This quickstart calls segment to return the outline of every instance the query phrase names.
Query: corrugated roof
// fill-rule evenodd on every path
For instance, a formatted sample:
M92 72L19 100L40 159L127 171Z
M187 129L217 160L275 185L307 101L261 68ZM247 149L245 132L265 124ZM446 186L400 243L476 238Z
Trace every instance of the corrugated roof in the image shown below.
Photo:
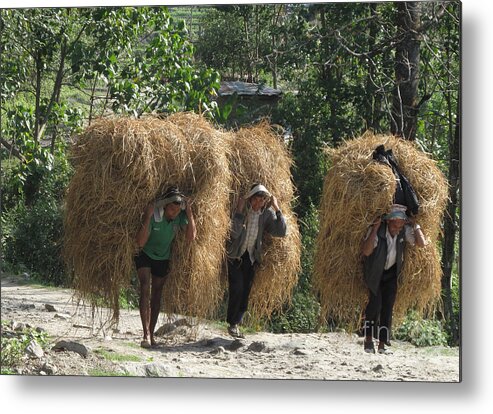
M281 95L283 92L279 89L275 89L265 85L255 83L251 83L239 81L223 81L219 90L218 93L219 96L230 96L236 93L241 96L273 96L273 97Z

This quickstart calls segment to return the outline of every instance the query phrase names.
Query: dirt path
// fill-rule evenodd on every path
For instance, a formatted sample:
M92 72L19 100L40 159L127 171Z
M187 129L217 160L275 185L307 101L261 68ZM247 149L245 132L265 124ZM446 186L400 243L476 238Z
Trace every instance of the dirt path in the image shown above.
M158 347L151 349L144 349L139 347L141 331L140 319L137 311L122 310L120 325L115 329L100 326L105 315L97 315L93 322L90 307L76 306L72 299L72 292L68 290L38 287L23 283L20 277L1 276L1 310L2 320L46 330L50 337L50 345L42 357L26 357L23 365L19 370L20 374L49 375L113 375L179 377L310 379L342 380L427 381L459 382L459 352L457 348L434 347L417 348L409 343L394 341L392 347L393 355L365 354L362 350L361 338L343 333L307 334L274 334L263 332L247 335L246 339L234 341L219 324L203 321L192 326L185 318L161 316L158 325L167 333L160 336ZM61 340L75 342L86 347L88 351L85 357L74 351L57 351L50 349ZM54 306L54 310L48 311L46 304Z

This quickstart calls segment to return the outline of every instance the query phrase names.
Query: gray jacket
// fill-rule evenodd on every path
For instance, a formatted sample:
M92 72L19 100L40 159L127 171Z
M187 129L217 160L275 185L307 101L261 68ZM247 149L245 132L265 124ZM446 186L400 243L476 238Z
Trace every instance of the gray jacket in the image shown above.
M372 293L376 295L382 278L387 257L387 245L386 234L387 224L383 223L380 227L377 233L378 243L372 254L365 258L363 268L365 283ZM404 249L405 245L405 228L403 228L397 237L396 254L396 268L397 276L399 276L402 270Z
M285 218L279 210L276 214L273 209L269 208L263 211L259 217L258 226L259 226L256 240L254 256L256 262L261 263L262 249L262 242L264 231L275 237L285 237L287 230L287 226ZM228 258L239 258L241 246L242 247L247 235L245 220L247 215L239 213L235 213L231 225L230 236L226 246Z

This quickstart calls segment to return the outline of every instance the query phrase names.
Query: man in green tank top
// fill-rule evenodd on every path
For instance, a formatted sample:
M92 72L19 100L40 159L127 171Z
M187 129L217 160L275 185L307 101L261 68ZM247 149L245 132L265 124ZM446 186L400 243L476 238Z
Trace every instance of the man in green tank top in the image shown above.
M146 349L156 345L154 338L154 331L160 311L162 293L164 284L169 268L171 245L179 229L185 228L186 238L189 242L195 240L196 230L194 218L191 208L192 202L181 193L177 187L170 187L160 199L153 203L149 204L144 213L144 222L136 236L136 240L141 250L135 259L140 288L139 308L143 329L143 339L140 345Z

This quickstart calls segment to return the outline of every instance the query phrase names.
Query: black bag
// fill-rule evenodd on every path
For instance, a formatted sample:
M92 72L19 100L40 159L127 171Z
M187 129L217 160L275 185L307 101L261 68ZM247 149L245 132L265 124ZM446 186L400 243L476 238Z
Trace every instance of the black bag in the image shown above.
M406 212L408 216L417 215L419 208L419 201L412 185L407 178L407 177L402 174L398 166L398 164L393 154L392 149L386 151L384 145L380 145L373 151L373 159L390 166L397 180L396 190L394 196L394 203L407 206L407 210Z

